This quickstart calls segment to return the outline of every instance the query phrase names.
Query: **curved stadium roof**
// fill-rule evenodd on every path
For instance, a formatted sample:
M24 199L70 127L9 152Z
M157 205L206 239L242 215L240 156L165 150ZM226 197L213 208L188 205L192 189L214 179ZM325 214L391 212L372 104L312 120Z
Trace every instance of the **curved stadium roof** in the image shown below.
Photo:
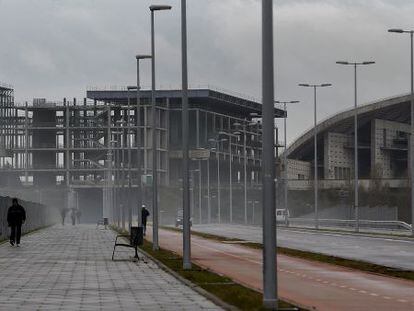
M358 107L358 129L370 123L374 119L379 119L392 121L410 124L410 95L402 95L400 96L384 99L364 105ZM332 116L318 124L316 128L317 130L318 140L322 139L325 133L330 132L349 134L353 133L354 121L354 109L351 109ZM303 155L313 151L314 128L311 128L291 144L287 150L287 157L293 159L301 159Z

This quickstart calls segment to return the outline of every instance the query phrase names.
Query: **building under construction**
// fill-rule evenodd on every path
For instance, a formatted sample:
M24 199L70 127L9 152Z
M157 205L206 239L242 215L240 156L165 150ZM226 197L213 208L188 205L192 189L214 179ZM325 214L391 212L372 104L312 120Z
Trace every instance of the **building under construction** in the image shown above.
M0 87L0 109L1 132L0 143L1 188L5 194L22 195L27 192L38 196L38 200L61 207L81 209L83 221L93 222L105 216L125 220L127 208L136 209L134 188L138 185L138 159L140 155L142 181L145 197L150 198L152 169L152 136L154 132L152 124L151 91L137 91L131 87L120 90L88 90L85 100L65 99L61 102L49 102L45 99L34 99L32 103L14 104L12 87ZM261 113L261 104L254 100L211 89L194 89L189 91L190 121L191 190L192 196L193 216L202 221L229 220L228 208L232 209L234 221L242 220L248 202L254 202L257 190L260 186L261 154L261 132L260 123L253 120ZM160 191L160 210L165 212L164 217L171 217L181 206L182 139L181 122L181 90L157 90L156 95L156 131L157 169ZM114 216L114 206L121 206L122 215ZM284 111L275 108L275 117L283 117ZM145 202L151 207L151 199Z

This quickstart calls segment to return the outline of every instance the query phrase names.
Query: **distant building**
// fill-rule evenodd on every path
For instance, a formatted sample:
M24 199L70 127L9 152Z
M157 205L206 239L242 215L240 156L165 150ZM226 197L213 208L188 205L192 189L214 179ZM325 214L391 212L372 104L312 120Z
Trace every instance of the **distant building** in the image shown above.
M358 107L358 165L360 185L368 187L373 181L380 179L382 184L386 184L394 188L407 187L408 152L409 148L408 140L410 136L410 96L398 96ZM329 118L317 125L318 157L317 165L321 189L344 188L354 176L354 110L352 109ZM314 164L314 129L311 129L294 141L287 151L288 165L289 187L307 189L313 185L308 181L313 179Z
M45 99L35 99L32 104L15 105L12 100L0 110L13 116L8 127L2 126L1 139L0 171L4 174L15 174L25 188L41 190L43 201L57 196L61 201L60 205L68 203L68 193L78 192L77 200L81 206L88 206L82 213L84 220L94 221L100 216L112 199L108 191L113 185L122 191L121 198L125 200L129 174L132 188L137 186L137 149L136 91L120 90L87 90L87 99L58 102L49 102ZM223 207L228 203L230 159L235 202L243 196L237 194L244 179L244 157L246 148L247 178L249 189L260 183L261 163L261 125L252 121L252 113L261 113L261 104L254 100L212 89L193 89L189 91L190 136L193 206L205 213L209 200L215 215L219 199ZM157 90L156 95L157 128L156 133L159 183L161 187L176 189L172 195L177 196L181 185L182 162L181 90ZM141 168L142 175L152 175L152 125L151 92L143 90L140 95ZM284 111L275 108L275 117L283 117ZM218 175L220 171L220 187L218 191Z

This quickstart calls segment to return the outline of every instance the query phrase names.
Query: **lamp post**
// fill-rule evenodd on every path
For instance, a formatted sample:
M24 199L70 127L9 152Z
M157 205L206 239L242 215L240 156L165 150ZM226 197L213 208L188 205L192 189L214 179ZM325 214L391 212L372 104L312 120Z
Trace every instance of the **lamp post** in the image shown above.
M122 229L125 229L125 222L126 218L125 207L125 169L124 165L125 161L125 144L124 146L125 138L124 121L119 119L116 123L118 127L119 137L119 146L120 150L119 163L119 168L120 182L118 182L119 203L121 215L121 221Z
M251 200L253 201L249 201L247 202L252 204L252 218L251 222L253 226L255 223L255 204L259 204L260 202L256 200Z
M181 36L182 70L182 132L183 166L183 245L183 269L191 269L191 235L190 220L191 216L190 209L190 200L189 177L189 123L188 100L188 79L187 56L187 23L186 4L186 0L181 0Z
M136 157L137 163L137 187L138 185L137 192L137 217L139 227L142 223L141 216L141 209L143 202L142 194L143 194L142 188L141 173L141 165L142 161L141 152L141 144L142 146L141 137L141 98L140 93L141 89L140 82L140 60L150 59L153 57L150 55L135 55L137 65L136 70L136 115L135 114L136 121L136 141L137 159Z
M120 151L121 137L120 139L121 132L117 130L112 132L114 136L115 145L114 156L114 195L113 197L116 216L117 227L120 228L121 226L121 219L122 215L120 203L121 199L120 192ZM115 128L117 125L118 121L115 122Z
M216 147L211 149L213 150L215 149L216 150L217 166L217 198L218 206L217 204L218 210L218 220L217 218L219 225L221 222L221 206L220 181L220 169L219 146L220 143L223 142L227 141L227 139L216 139L212 138L208 140L213 143Z
M271 309L277 309L278 304L277 283L277 272L276 249L277 246L275 212L276 207L275 178L274 121L274 58L273 35L273 0L263 0L262 3L262 102L263 127L263 157L262 173L263 185L263 303L264 307Z
M104 206L104 210L103 217L111 220L111 224L115 222L113 200L113 183L112 179L113 161L113 154L114 144L117 143L113 140L108 141L107 160L107 172L105 180L106 182L106 192Z
M206 159L207 169L207 200L208 198L207 205L207 221L209 225L211 222L211 203L210 186L210 157Z
M246 121L247 123L246 119L243 123L242 132L243 130L243 154L244 162L243 160L244 172L244 221L247 226L248 219L247 221L247 149L246 142L247 144L246 125ZM241 135L241 133L237 131L233 134L237 135ZM241 124L240 123L236 123L233 125L237 126L241 126Z
M358 186L359 182L358 181L359 176L358 170L359 172L358 165L358 120L357 87L357 67L359 66L375 64L375 61L354 62L340 61L335 62L340 65L350 65L354 67L354 202L355 224L355 228L356 232L359 232L359 199Z
M237 135L230 133L225 132L220 130L219 135L227 135L229 138L229 150L228 148L229 156L229 197L230 203L229 201L230 212L229 217L230 215L230 223L234 222L233 221L233 200L232 181L232 137L237 137Z
M153 211L153 250L159 250L158 227L159 216L158 213L158 189L157 156L157 150L156 127L156 110L155 87L156 87L155 80L155 45L154 22L154 16L155 11L167 10L171 10L172 7L168 5L150 5L151 17L151 55L152 87L151 97L152 111L152 162L153 184L153 195L152 199Z
M189 214L193 214L195 207L195 194L194 196L195 188L195 184L196 186L194 174L195 173L201 174L201 173L200 169L192 169L194 170L189 170L190 175L190 179L191 183L189 188L191 188L191 203L192 207L190 210L191 213ZM201 212L201 208L199 206L199 213ZM199 187L202 185L198 185ZM190 216L191 218L191 215Z
M328 83L324 83L326 84L299 84L299 86L304 87L310 87L314 89L314 212L315 228L319 230L319 225L318 204L318 173L317 150L317 96L316 98L317 92L317 88L328 87L332 86L332 84Z
M298 103L300 102L296 100L292 101L275 101L275 103L279 104L283 104L284 114L284 151L283 156L284 170L283 175L284 173L284 201L286 213L287 213L288 209L288 180L287 171L288 173L287 150L287 104L291 104ZM285 224L288 225L288 217L285 217Z
M407 167L409 167L409 174L411 190L411 217L412 219L411 224L412 236L414 236L414 158L413 154L414 148L414 71L413 48L413 38L414 30L393 29L389 29L388 32L395 33L406 33L410 34L410 41L411 55L410 53L411 61L411 91L410 95L411 117L411 129L410 142L408 150L409 150L407 160Z

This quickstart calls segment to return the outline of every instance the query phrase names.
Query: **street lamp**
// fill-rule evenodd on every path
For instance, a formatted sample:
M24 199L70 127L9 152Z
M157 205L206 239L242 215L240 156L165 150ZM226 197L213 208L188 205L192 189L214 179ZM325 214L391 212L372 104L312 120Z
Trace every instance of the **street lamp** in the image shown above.
M120 201L121 197L119 191L120 193L120 148L121 132L117 130L118 131L111 131L114 136L114 142L115 140L114 149L114 188L113 193L114 191L113 199L116 218L117 226L118 228L121 227L121 216ZM115 122L115 127L117 127L117 124L119 120Z
M237 135L231 133L223 132L225 131L221 131L217 134L222 135L227 135L229 138L229 189L230 209L230 223L234 222L233 221L233 202L232 183L232 137L237 137Z
M413 154L414 146L414 71L413 48L413 38L414 30L393 29L389 29L388 32L395 33L406 33L410 34L411 60L411 97L410 101L411 105L411 127L410 144L408 150L409 150L407 158L407 167L409 167L409 175L411 187L411 213L412 219L411 224L412 236L414 236L414 158Z
M243 133L243 154L244 162L243 160L244 170L244 219L246 226L247 224L247 174L247 148L246 143L247 145L246 125L247 121L246 119L243 123L242 129ZM241 123L235 123L232 125L239 127L241 127ZM238 131L233 133L234 134L239 136L242 134Z
M157 156L157 152L156 125L156 111L155 88L156 87L155 80L155 45L154 22L154 11L169 10L173 7L167 5L150 5L151 17L151 55L152 87L151 97L152 111L152 163L153 185L153 195L152 199L153 211L153 250L159 250L158 227L158 191Z
M195 197L194 193L195 189L195 182L194 173L196 173L201 174L201 173L200 169L192 169L194 170L189 170L190 176L190 187L189 187L191 191L191 201L192 209L191 207L190 212L191 216L194 212L195 208ZM199 206L199 213L201 213L201 206ZM201 184L197 186L201 187Z
M183 160L183 206L183 269L191 269L191 229L190 220L191 216L190 211L190 200L189 177L189 122L188 99L188 79L187 56L187 23L186 0L181 0L181 36L182 70L182 138Z
M129 230L132 225L132 173L132 169L131 165L132 157L131 149L132 147L131 134L133 133L131 130L131 102L130 91L132 90L136 90L137 86L127 86L127 108L128 113L127 116L127 122L128 126L127 135L128 159L128 191L127 198L128 214Z
M292 101L275 101L275 103L279 104L283 104L284 114L284 151L283 155L284 171L284 201L286 213L287 213L288 207L288 178L287 174L288 170L287 155L287 104L291 104L298 103L300 102L296 100ZM285 220L286 225L288 225L288 221L287 216Z
M105 180L106 184L106 192L104 206L104 210L103 217L111 220L111 224L115 222L115 215L113 201L113 195L114 197L113 188L112 172L113 170L113 152L114 146L117 142L115 140L111 140L108 142L107 159L107 172Z
M254 200L252 201L248 201L248 203L252 204L252 218L251 222L253 226L255 223L255 204L259 204L260 202L256 200L256 201Z
M220 166L219 147L221 142L224 142L228 140L223 138L222 139L218 139L210 138L209 141L210 142L215 144L217 163L217 198L218 206L217 204L218 210L218 222L220 225L221 221L221 207L220 184Z
M138 223L139 227L142 223L141 216L141 209L143 201L142 197L143 191L142 192L141 169L141 165L142 161L141 156L141 144L142 146L141 137L141 116L140 118L141 113L140 109L141 105L141 100L140 93L141 89L140 82L140 60L150 59L153 57L150 55L139 55L139 54L135 56L136 60L136 80L136 111L137 111L135 116L136 120L136 134L137 164L137 187L138 185L137 192L137 211Z
M359 232L359 223L360 219L359 210L359 195L358 190L359 192L358 186L359 182L358 181L359 176L358 169L358 119L357 88L357 67L359 66L375 64L375 61L354 62L342 61L335 62L340 65L344 65L346 66L350 65L354 67L354 207L355 219L356 223L355 224L355 228L356 232Z
M317 107L316 94L317 88L328 87L332 86L332 84L326 83L324 84L299 84L299 86L304 87L310 87L314 89L314 212L315 228L319 230L319 225L318 204L318 172L317 149Z
M275 159L274 140L275 136L274 127L274 57L273 34L273 0L262 0L262 104L263 126L263 145L262 143L263 155L262 175L263 181L263 216L263 303L264 307L271 309L277 309L278 305L277 282L277 272L276 249L277 248L275 211L276 207L275 178Z
M125 191L125 169L124 165L125 161L125 144L124 146L125 138L125 132L124 125L125 121L123 120L117 120L116 123L118 128L119 138L120 157L119 158L119 168L120 182L118 182L119 206L120 206L121 218L122 229L125 229L125 195L124 197Z

